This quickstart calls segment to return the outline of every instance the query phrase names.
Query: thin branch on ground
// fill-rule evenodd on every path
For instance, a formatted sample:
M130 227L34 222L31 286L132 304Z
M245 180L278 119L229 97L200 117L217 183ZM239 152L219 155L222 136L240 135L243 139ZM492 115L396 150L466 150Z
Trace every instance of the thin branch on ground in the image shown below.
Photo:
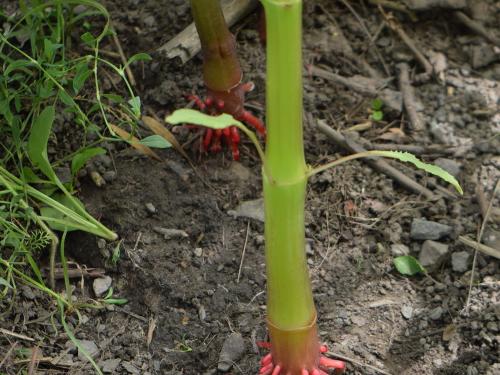
M18 339L24 340L28 341L33 342L36 340L32 338L6 329L2 328L0 328L0 333L6 335L14 337Z
M348 9L353 15L356 19L360 25L363 31L367 36L368 40L372 40L373 37L365 24L363 20L356 11L350 4L347 0L340 0ZM374 45L372 50L375 56L381 63L384 69L386 76L391 76L391 72L382 55L378 49L376 45Z
M237 283L239 283L243 265L248 241L250 229L250 221L248 221L247 226L246 235L244 244L241 257L238 273L237 278Z
M358 75L350 77L345 77L316 66L309 66L308 71L311 75L319 77L345 86L361 94L380 97L386 106L392 110L399 113L402 109L402 97L400 92L386 88L390 80L378 80L371 78L360 76Z
M492 33L489 32L486 28L476 21L470 18L464 13L460 11L456 11L454 14L455 18L464 25L477 34L483 37L490 42L500 48L500 38L495 37Z
M398 77L399 79L399 88L402 94L403 98L403 104L411 124L411 129L415 131L421 131L425 129L425 124L418 112L417 113L416 103L418 103L415 94L414 89L410 81L409 67L408 64L403 62L397 65L399 73Z
M355 65L358 69L362 71L366 74L375 79L382 79L381 74L368 63L364 57L354 53L353 49L349 42L332 13L327 10L322 4L318 4L319 7L323 12L330 20L334 26L337 34L339 34L335 36L342 41L343 49L341 46L341 53ZM367 47L365 51L372 46L378 34L376 34L370 42Z
M417 46L413 40L405 31L392 14L387 14L379 5L379 9L388 25L399 37L403 42L410 50L414 55L417 60L423 68L424 72L415 77L415 80L419 82L424 82L428 80L432 75L434 70L431 64Z
M129 81L132 86L135 87L136 85L136 81L132 71L129 64L127 64L127 59L124 52L119 39L118 38L115 30L113 30L112 37L113 40L119 55L122 62L123 66L125 66L125 71L127 75Z
M473 243L474 255L472 267L468 293L465 308L465 312L468 316L469 313L471 294L472 291L476 264L477 260L477 254L478 250L500 259L500 252L485 245L482 245L481 242L485 227L489 217L492 208L494 203L496 194L500 187L500 179L498 179L492 193L488 207L484 216L482 222L477 238L477 242ZM466 243L470 246L473 241L464 236L460 236L459 239L462 243ZM482 182L478 181L478 185ZM494 251L495 252L491 252L490 249Z

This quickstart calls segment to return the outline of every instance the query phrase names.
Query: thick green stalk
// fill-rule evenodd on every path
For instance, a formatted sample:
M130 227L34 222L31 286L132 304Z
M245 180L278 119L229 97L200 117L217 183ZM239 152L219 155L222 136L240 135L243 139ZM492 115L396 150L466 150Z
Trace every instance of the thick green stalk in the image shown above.
M204 59L203 64L203 73L205 85L211 90L218 92L226 92L240 84L242 78L242 74L238 58L236 52L236 46L234 37L230 32L226 24L222 11L219 0L191 0L191 7L193 16L200 40Z
M315 319L315 311L305 254L304 209L307 178L307 170L304 157L302 121L301 6L301 0L267 0L263 2L266 11L267 31L267 135L264 176L265 224L268 295L268 319L271 324L279 329L288 330L300 329L310 325Z

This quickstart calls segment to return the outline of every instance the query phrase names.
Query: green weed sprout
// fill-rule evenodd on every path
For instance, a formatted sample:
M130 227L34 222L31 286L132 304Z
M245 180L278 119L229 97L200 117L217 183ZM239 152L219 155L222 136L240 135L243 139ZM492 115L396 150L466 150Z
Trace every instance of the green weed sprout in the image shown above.
M453 184L461 192L458 182L441 168L424 163L408 153L385 151L370 151L348 156L314 169L306 165L304 155L302 121L302 111L301 0L262 0L266 14L267 40L267 137L265 153L261 148L255 136L240 122L228 115L210 116L194 110L182 109L167 117L166 121L172 124L191 123L215 129L221 129L232 124L250 136L263 160L263 184L265 208L265 234L267 281L267 320L270 339L269 347L271 352L262 359L259 375L323 375L330 369L340 372L344 371L345 363L321 355L328 350L320 344L317 331L317 317L308 270L305 249L305 235L304 210L307 180L310 176L356 158L380 156L393 158L410 163Z
M191 7L194 20L200 40L203 56L203 78L208 94L204 102L194 95L190 96L200 110L204 110L212 114L221 113L227 113L239 120L247 123L254 127L260 135L265 135L265 129L263 123L256 117L244 108L244 100L245 94L253 89L253 83L242 83L242 72L236 50L236 44L234 36L230 32L225 21L219 0L191 0ZM238 145L240 141L239 133L235 127L231 126L224 129L213 130L205 129L201 146L204 151L220 152L221 148L221 138L230 146L234 160L239 160L239 152Z
M43 283L40 273L31 255L34 249L32 236L41 230L45 233L44 238L50 243L50 286L54 286L54 269L58 238L53 231L83 230L110 240L116 239L117 235L89 214L75 195L75 184L78 172L92 157L106 153L105 149L96 146L104 140L115 141L119 139L105 136L96 122L103 122L112 136L115 125L134 127L140 116L140 99L134 93L125 75L125 67L136 61L151 59L145 54L138 54L131 57L122 68L100 57L100 46L106 36L112 33L108 11L98 2L91 0L48 0L27 4L19 2L19 12L9 17L0 11L0 19L8 26L0 34L0 240L0 245L13 249L13 254L27 254L20 258L27 261L39 281ZM58 157L48 156L49 143L54 143L53 128L57 116L59 125L74 124L80 127L78 134L82 137L77 149ZM129 98L124 97L104 91L100 84L100 71L104 67L118 75L126 88ZM81 55L74 54L71 45L74 29L80 25L87 31L80 35L80 43L92 52ZM98 29L86 23L84 19L98 16L103 22ZM76 14L73 9L79 5L84 7L84 11ZM71 165L68 175L56 173L67 169ZM90 132L95 137L87 137Z

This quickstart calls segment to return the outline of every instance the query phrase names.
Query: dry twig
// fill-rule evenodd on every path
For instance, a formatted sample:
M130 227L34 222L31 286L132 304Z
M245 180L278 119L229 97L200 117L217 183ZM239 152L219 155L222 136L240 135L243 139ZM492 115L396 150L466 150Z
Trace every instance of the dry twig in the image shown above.
M345 86L359 93L367 95L380 97L389 108L399 113L402 108L402 97L400 92L386 88L389 80L378 80L357 75L347 78L318 67L316 66L309 66L308 71L311 75L319 77Z
M424 55L419 49L416 44L413 40L405 31L402 26L398 23L393 15L385 13L382 7L379 6L379 10L383 15L388 25L400 38L411 51L414 55L417 60L424 69L424 73L422 73L416 77L415 76L416 81L423 82L429 79L432 75L434 70L431 64Z
M492 34L483 26L479 23L470 18L464 13L460 11L456 11L454 14L457 20L474 32L479 35L483 37L490 42L500 48L500 39L496 37Z
M250 221L248 221L247 226L246 235L244 244L241 257L238 273L237 278L237 283L239 283L241 275L243 265L248 241L250 229Z
M421 117L417 111L416 105L417 101L413 87L410 81L409 68L408 63L401 63L397 65L399 72L399 88L403 97L403 104L410 121L411 126L412 130L417 131L421 131L425 129L425 125Z
M131 70L129 65L127 65L127 60L120 42L118 38L115 30L113 30L112 36L119 55L122 62L125 67L125 71L127 75L129 81L131 85L135 87L136 85L136 81L132 71Z
M487 255L500 259L500 250L496 249L473 240L471 238L464 236L459 236L459 241L464 244Z

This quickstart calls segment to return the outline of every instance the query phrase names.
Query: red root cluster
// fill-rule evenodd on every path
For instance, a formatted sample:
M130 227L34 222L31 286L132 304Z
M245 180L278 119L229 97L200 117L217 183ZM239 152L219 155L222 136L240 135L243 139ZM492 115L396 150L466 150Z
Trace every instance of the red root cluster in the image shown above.
M265 128L264 123L243 107L245 93L251 91L254 86L252 82L240 84L228 92L208 90L208 95L206 99L202 100L198 97L194 95L189 95L188 99L193 101L200 110L212 115L217 115L221 113L227 113L233 116L237 120L245 123L253 127L259 135L265 136ZM222 149L222 138L228 146L232 149L233 160L239 160L239 149L238 147L240 140L239 130L234 126L216 130L204 128L201 130L202 134L202 139L201 146L204 152L220 152Z
M341 374L345 371L346 367L345 363L342 361L331 359L321 354L328 352L328 348L324 345L319 347L320 353L318 363L316 368L308 369L302 368L300 375L328 375L327 371L334 370L334 374ZM272 353L269 353L261 359L261 367L258 374L261 375L297 375L290 372L284 372L283 369L282 364L274 363ZM259 343L259 346L269 349L271 349L270 343Z

